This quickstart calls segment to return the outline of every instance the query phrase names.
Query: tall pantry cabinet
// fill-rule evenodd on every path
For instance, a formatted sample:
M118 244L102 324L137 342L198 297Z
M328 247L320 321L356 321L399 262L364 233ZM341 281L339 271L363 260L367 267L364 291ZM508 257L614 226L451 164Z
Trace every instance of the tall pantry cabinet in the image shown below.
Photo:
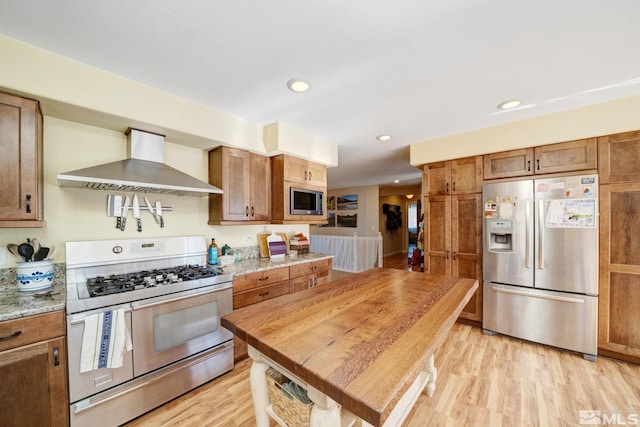
M423 179L424 219L425 237L424 258L425 272L449 276L455 276L479 280L480 286L461 314L461 318L476 322L482 322L482 195L483 171L482 156L465 158L423 165Z
M640 240L637 235L640 228L640 130L598 138L600 191L600 231L599 324L598 338L599 354L633 362L640 363Z

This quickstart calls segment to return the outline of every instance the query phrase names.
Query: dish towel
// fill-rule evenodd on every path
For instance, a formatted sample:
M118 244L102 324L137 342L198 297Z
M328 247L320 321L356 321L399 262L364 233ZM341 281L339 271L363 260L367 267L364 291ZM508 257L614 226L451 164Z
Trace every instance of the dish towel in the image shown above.
M81 349L80 372L82 373L103 368L117 368L122 366L125 352L133 350L130 335L126 325L124 308L113 310L87 316L84 320L84 329Z

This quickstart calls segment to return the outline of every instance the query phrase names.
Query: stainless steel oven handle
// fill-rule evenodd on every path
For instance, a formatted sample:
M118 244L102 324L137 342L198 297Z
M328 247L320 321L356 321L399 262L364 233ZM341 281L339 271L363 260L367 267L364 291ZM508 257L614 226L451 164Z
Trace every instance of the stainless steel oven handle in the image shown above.
M188 295L181 296L169 299L165 299L158 301L147 303L134 302L132 309L133 311L157 306L175 302L195 297L202 296L220 291L222 289L217 288L215 289L209 289L202 292L192 293Z
M135 386L125 389L96 402L75 409L74 412L76 415L118 398L140 388L145 387L167 376L174 374L175 370L170 370L149 380L135 385ZM210 354L209 357L213 357L219 353L228 350L233 344L228 342L220 346L220 348ZM188 364L180 367L180 369L184 369L201 362L201 360L197 359Z
M71 321L70 324L71 325L77 325L85 322L86 316L85 318L77 319ZM125 315L127 313L129 313L133 310L129 309L125 309L124 311Z

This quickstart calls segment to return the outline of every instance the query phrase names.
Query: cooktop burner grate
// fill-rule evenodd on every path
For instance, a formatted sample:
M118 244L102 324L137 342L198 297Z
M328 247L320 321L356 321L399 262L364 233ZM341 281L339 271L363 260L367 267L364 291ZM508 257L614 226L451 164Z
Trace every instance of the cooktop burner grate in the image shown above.
M107 276L100 276L93 278L87 279L87 287L90 297L93 297L125 292L146 288L199 279L216 276L222 272L219 268L211 268L206 266L194 265L186 265L175 267L162 269L148 270L125 274Z

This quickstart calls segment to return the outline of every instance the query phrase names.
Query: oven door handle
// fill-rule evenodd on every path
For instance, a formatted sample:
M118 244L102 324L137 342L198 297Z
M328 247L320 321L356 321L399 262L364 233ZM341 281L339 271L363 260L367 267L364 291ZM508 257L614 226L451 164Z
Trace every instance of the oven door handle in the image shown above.
M81 319L76 319L69 322L70 325L77 325L83 323L84 323L86 318L79 318ZM130 313L132 310L128 308L126 309L124 309L124 313Z
M204 291L181 296L147 303L141 302L132 302L132 311L144 309L175 302L196 297L202 296L216 292L222 290L218 288L214 289L209 289Z

